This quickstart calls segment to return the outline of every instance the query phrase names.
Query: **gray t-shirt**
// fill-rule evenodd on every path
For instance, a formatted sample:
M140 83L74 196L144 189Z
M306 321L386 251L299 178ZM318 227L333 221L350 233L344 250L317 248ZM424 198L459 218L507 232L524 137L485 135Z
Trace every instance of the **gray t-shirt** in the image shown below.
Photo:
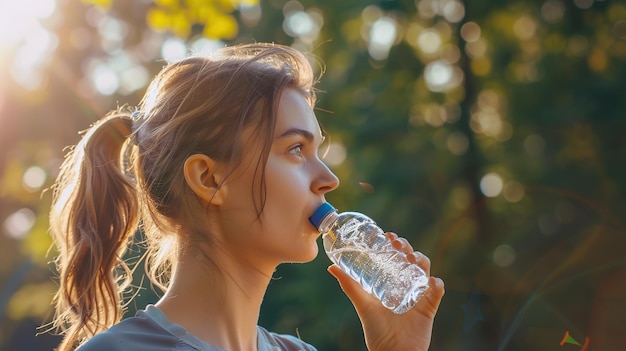
M188 332L180 325L170 323L162 312L156 306L148 305L146 309L137 312L135 316L123 320L106 331L95 336L79 347L77 351L185 351L225 351L206 343ZM317 351L314 347L293 336L273 333L263 328L258 326L257 343L257 351Z

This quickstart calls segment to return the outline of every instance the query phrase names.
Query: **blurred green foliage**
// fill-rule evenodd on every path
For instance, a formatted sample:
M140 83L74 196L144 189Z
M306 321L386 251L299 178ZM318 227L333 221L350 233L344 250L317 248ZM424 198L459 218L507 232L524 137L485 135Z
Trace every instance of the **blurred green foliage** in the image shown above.
M0 350L51 349L58 339L47 335L35 337L35 327L50 322L50 301L56 285L51 277L47 214L51 194L41 191L51 185L63 155L63 148L78 141L79 131L119 104L137 105L148 79L164 65L162 57L237 42L266 41L288 44L313 53L325 64L317 115L330 136L327 161L342 181L341 187L327 196L339 209L363 211L376 219L383 228L399 233L433 260L432 273L444 279L447 291L434 328L432 350L555 350L566 332L580 342L588 337L591 350L623 349L621 338L626 325L626 242L624 218L626 211L626 94L626 3L608 0L458 1L448 0L302 1L103 1L89 0L82 3L57 1L53 12L38 21L50 36L41 35L37 54L28 51L29 39L11 40L0 36L0 221L3 230L0 239ZM360 324L350 304L325 269L329 262L323 254L310 264L280 266L269 288L259 322L271 330L299 335L322 350L365 350ZM143 287L129 309L129 314L158 298L138 272L135 282Z

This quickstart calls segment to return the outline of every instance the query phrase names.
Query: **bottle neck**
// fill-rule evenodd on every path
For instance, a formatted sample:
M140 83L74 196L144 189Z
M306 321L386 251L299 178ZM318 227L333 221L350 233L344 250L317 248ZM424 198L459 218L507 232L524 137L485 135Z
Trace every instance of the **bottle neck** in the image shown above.
M323 234L328 233L336 221L338 217L338 215L337 211L331 211L323 218L318 227L318 231Z

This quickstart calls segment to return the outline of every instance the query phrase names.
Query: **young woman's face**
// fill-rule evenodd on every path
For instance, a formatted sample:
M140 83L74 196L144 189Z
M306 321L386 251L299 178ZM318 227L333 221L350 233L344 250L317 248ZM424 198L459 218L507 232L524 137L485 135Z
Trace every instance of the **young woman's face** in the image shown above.
M261 270L265 266L270 269L283 262L306 262L315 258L319 250L315 240L320 236L308 219L318 206L325 201L324 194L335 189L339 183L337 178L318 157L318 150L323 139L316 117L304 97L297 90L287 89L282 93L278 111L275 132L265 170L266 202L259 220L253 201L253 193L257 194L262 174L255 174L256 163L260 156L261 140L254 140L251 136L253 130L247 130L244 134L245 155L240 165L222 186L224 201L218 213L224 246L239 259Z

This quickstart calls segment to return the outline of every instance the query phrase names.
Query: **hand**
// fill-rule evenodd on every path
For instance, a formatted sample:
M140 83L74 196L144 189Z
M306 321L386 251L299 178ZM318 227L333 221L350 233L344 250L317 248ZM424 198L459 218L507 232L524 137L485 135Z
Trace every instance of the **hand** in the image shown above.
M433 322L444 293L444 283L440 278L429 277L429 287L425 294L412 309L403 314L396 314L382 305L378 299L364 290L358 283L336 265L332 265L327 269L339 282L340 286L352 302L361 321L363 328L366 344L369 351L427 351L430 344ZM414 252L411 246L406 239L400 238L393 232L384 234L391 240L394 247L406 253L409 261L418 264L430 276L430 260L424 255L418 252Z

